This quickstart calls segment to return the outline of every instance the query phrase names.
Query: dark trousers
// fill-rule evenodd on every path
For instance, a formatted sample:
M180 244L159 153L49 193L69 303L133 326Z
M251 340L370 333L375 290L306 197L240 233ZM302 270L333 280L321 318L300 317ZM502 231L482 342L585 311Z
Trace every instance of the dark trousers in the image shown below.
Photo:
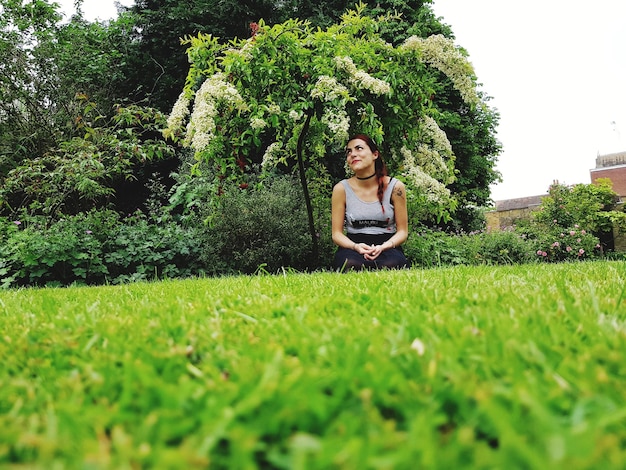
M400 246L396 248L385 250L374 260L366 260L365 257L354 250L345 248L340 248L336 251L334 259L334 268L340 271L344 271L368 269L397 269L409 267L409 263ZM346 234L354 243L364 243L370 245L378 245L382 244L391 238L393 234L370 235L358 234Z

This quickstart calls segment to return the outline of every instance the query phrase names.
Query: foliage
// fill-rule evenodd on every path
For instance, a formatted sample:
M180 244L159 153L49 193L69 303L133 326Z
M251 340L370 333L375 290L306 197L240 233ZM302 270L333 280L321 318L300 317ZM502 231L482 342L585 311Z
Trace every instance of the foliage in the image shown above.
M535 211L531 220L525 224L520 224L518 231L525 234L536 246L536 254L540 259L557 262L567 260L587 259L601 256L605 250L600 241L600 237L604 232L613 232L613 227L626 228L626 214L616 210L617 195L611 188L610 180L601 180L594 184L579 184L572 186L555 184L550 187L548 196L543 198L539 210Z
M595 258L602 255L602 247L598 238L591 233L575 224L570 230L560 231L558 234L553 231L539 233L535 240L537 248L536 255L541 259L551 262L571 261Z
M108 283L116 284L131 281L185 277L202 274L202 266L198 260L199 244L196 229L181 226L172 220L157 222L138 212L123 219L115 212L104 210L68 216L51 223L48 218L29 216L19 220L2 219L0 231L0 284L4 287L31 286L65 286L73 284L86 284L90 285Z
M535 213L535 220L544 227L551 227L557 230L568 230L576 225L584 227L589 231L596 234L606 231L612 231L614 226L626 229L626 213L614 210L619 199L617 195L612 189L612 182L608 179L601 179L593 184L579 184L571 186L555 184L549 188L549 195L542 200L540 210Z
M143 175L145 180L150 172L150 164L174 158L174 149L160 138L160 130L165 124L165 117L158 111L137 106L117 107L114 117L109 121L104 121L104 117L96 114L95 105L84 98L84 112L76 118L84 135L62 143L58 149L52 150L41 157L32 158L9 172L0 185L0 200L2 211L14 217L23 211L55 217L59 214L73 214L96 207L105 207L114 201L124 210L132 200L138 207L142 201L139 192L146 181L139 181L135 187L125 188L129 181L137 180ZM126 190L127 194L116 194L116 190Z
M48 56L40 53L40 44L47 44L54 41L56 23L61 19L55 7L42 0L27 2L20 0L1 0L0 5L0 74L0 176L29 155L41 153L55 142L55 128L52 121L56 110L46 104L54 92L55 85L52 81L54 65Z
M4 177L9 170L33 158L41 158L52 149L58 148L60 142L68 140L82 131L73 124L80 105L75 99L75 95L85 95L101 109L111 109L113 104L123 97L117 93L124 79L121 66L132 45L129 34L132 27L128 15L108 24L90 23L77 16L63 23L58 4L42 0L0 0L0 9L0 95L0 177Z
M259 2L230 2L226 4L212 0L193 0L183 4L170 0L141 0L128 10L134 15L137 30L142 32L133 43L139 45L128 54L125 74L133 77L126 95L139 99L147 99L151 105L161 109L169 109L176 100L176 91L183 87L185 78L175 73L188 68L188 62L177 40L182 37L207 37L218 38L224 43L236 38L244 39L257 32L249 28L261 20L267 25L277 25L295 18L309 23L313 30L317 28L326 29L340 22L346 10L354 7L355 2L346 0ZM499 180L500 174L493 168L501 147L494 137L498 119L498 113L486 107L469 108L445 74L436 73L436 81L430 91L431 112L438 111L437 120L446 133L456 156L456 179L449 187L458 202L456 212L452 206L444 213L436 210L435 221L445 215L452 218L443 227L468 231L482 228L484 224L478 207L490 203L489 185ZM394 21L378 21L377 33L384 42L398 46L413 35L422 38L440 35L453 38L450 28L434 16L429 1L402 2L397 0L382 0L363 7L363 15L379 19L393 14ZM416 198L415 207L423 206L421 198ZM210 48L198 54L211 56ZM466 54L460 47L457 52Z
M296 19L309 22L313 28L326 28L340 21L344 12L355 5L355 0L285 0L278 2L265 0L252 2L236 0L225 2L218 0L190 0L184 3L174 0L135 0L133 5L122 10L132 14L137 34L126 57L123 73L131 79L123 87L125 95L135 100L148 100L149 105L164 110L171 108L185 82L185 77L179 73L188 69L189 64L185 55L185 47L179 43L181 38L208 34L225 42L238 38L242 40L251 36L250 24L263 20L266 25L280 24L290 19ZM415 34L425 37L431 34L450 34L449 29L438 22L429 6L431 0L406 2L395 0L381 0L367 10L371 17L378 17L396 11L402 14L403 21L381 27L381 33L390 44L398 38L406 39L407 35Z
M624 293L625 262L590 262L583 271L575 264L456 268L348 274L318 273L310 275L248 276L87 288L14 290L0 293L0 442L0 466L23 468L395 468L463 469L514 468L622 469L626 458L624 408L626 397L624 364L626 360Z
M294 20L269 27L261 23L255 26L253 37L221 46L215 37L204 35L188 39L191 66L186 85L172 111L164 134L194 149L197 158L216 168L220 178L239 178L250 170L251 165L259 164L266 170L282 165L298 168L305 198L314 254L316 244L311 205L306 178L306 168L326 161L329 155L339 156L350 134L363 131L374 137L381 147L391 171L406 180L413 207L420 207L422 216L438 220L445 219L456 206L454 197L446 186L454 180L454 157L450 143L436 121L437 114L431 102L436 75L442 73L446 75L464 101L467 109L486 106L477 93L472 67L453 43L440 35L422 39L414 35L397 47L383 41L376 31L380 22L395 21L393 16L376 19L361 15L365 7L361 4L344 15L341 23L322 30L313 31L308 23Z
M68 285L74 283L101 283L108 273L102 258L102 239L93 235L97 223L102 223L104 228L110 228L111 224L108 220L114 215L106 213L75 216L62 219L50 225L45 217L32 217L11 221L4 221L4 225L14 229L7 234L0 258L5 267L1 280L5 286L45 285L54 286Z
M170 278L183 278L201 275L204 271L204 266L200 260L202 239L196 227L182 226L172 219L167 219L158 223L139 211L128 216L115 232L115 236L110 239L104 246L106 250L104 257L112 283Z
M210 274L239 273L253 273L260 269L275 273L282 268L290 268L304 270L318 264L319 260L310 260L310 241L308 237L303 197L294 178L287 176L269 177L262 185L259 180L253 179L246 183L234 184L224 188L222 194L214 200L214 205L206 207L205 217L207 221L200 244L201 248L201 258ZM331 242L327 238L326 245Z
M439 230L424 229L411 234L404 246L405 253L415 267L434 267L464 265L504 265L529 263L535 260L536 245L534 241L529 241L526 236L513 230L490 232L492 231L462 232L452 234Z

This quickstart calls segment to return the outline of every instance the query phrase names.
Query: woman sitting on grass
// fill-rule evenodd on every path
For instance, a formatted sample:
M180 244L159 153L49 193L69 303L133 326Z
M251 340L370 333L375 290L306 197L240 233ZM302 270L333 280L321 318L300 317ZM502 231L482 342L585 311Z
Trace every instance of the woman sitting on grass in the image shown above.
M343 180L333 187L332 200L332 240L339 247L335 255L334 263L335 269L344 270L371 268L404 268L409 264L400 246L408 237L408 220L405 187L403 183L388 176L385 164L374 141L368 135L358 134L350 139L346 147L346 160L354 174L351 178Z

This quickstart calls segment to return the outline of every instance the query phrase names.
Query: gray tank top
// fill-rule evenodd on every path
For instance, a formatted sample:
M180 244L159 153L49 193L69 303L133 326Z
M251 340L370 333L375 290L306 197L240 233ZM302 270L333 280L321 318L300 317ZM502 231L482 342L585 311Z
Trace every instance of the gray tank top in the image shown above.
M391 234L396 232L396 227L394 207L391 202L391 195L397 181L395 178L391 178L383 195L383 206L378 200L373 202L365 202L358 198L346 179L342 180L346 195L346 203L345 224L347 233L354 234Z

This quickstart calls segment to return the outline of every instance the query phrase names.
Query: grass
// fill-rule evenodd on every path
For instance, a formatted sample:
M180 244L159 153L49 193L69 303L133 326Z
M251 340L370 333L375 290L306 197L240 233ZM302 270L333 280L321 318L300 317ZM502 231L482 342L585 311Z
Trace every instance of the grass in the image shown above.
M498 267L468 267L347 274L321 273L173 281L105 287L5 291L0 293L0 468L81 468L92 469L157 468L412 469L416 468L541 469L620 469L626 467L626 262L588 262L571 264Z

